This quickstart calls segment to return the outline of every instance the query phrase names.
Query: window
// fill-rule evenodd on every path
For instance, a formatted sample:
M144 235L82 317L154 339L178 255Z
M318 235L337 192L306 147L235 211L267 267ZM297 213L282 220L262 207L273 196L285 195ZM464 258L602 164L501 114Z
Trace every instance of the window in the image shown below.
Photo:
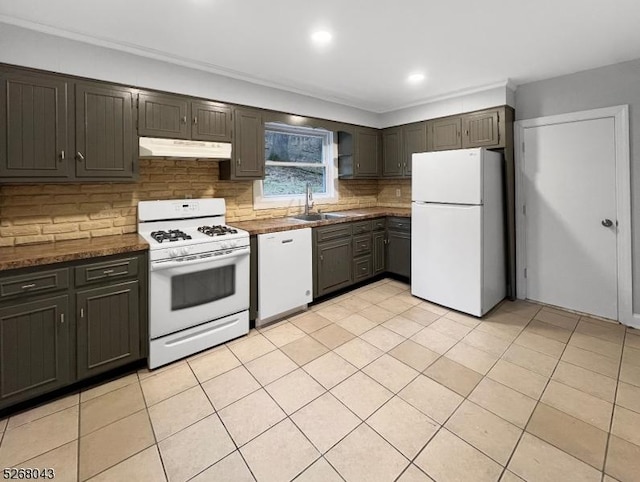
M254 188L254 208L286 207L303 203L307 183L311 184L314 200L321 202L337 202L337 192L335 185L334 149L332 132L322 129L292 126L267 122L265 126L265 180L256 182Z

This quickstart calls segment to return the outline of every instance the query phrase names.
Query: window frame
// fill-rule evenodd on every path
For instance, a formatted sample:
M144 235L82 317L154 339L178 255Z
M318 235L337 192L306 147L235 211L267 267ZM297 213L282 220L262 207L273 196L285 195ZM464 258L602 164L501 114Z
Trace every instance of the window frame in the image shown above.
M306 167L324 167L326 174L326 193L313 193L313 201L320 204L330 204L337 203L339 199L338 190L337 146L334 140L334 132L326 129L303 126L296 126L274 122L269 122L264 125L265 136L268 131L297 135L311 135L321 137L323 141L323 163L295 163L295 166ZM285 208L304 206L305 200L305 194L291 194L265 197L263 187L264 180L255 180L253 187L253 205L256 210L262 209ZM293 167L291 162L265 160L265 166L276 166Z

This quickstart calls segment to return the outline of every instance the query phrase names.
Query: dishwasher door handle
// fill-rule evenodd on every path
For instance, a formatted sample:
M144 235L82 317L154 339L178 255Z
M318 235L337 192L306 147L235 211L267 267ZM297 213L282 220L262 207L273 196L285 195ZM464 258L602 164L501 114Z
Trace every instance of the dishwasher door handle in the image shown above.
M293 239L286 239L281 241L283 245L284 244L291 243L293 242Z

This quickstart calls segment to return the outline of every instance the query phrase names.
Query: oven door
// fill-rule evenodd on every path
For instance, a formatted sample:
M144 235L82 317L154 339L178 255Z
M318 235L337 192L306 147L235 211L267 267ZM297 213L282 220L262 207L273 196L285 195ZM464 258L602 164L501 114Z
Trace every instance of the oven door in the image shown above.
M150 265L150 320L149 324L150 336L153 339L229 315L249 309L250 266L249 247L235 249L230 253L181 260L152 261Z

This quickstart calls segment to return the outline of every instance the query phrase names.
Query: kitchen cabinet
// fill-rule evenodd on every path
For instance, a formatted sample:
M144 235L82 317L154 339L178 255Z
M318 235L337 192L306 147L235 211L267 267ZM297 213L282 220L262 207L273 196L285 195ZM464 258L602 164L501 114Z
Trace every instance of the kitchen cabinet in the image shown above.
M409 278L411 274L411 218L390 217L387 221L386 269L389 273Z
M382 178L405 177L411 177L412 154L427 151L427 122L419 122L398 127L389 128L382 131L383 156L382 165Z
M0 71L1 89L0 98L0 179L5 182L21 182L118 181L135 179L137 162L138 144L135 123L136 112L133 100L133 90L129 88L100 82L87 82L56 74L46 74L18 68L2 67Z
M457 149L462 148L461 129L462 131L462 120L460 116L446 118L433 120L428 122L429 127L430 151L435 151Z
M138 131L140 136L166 138L199 140L217 142L231 142L231 107L227 105L210 101L191 99L180 96L146 92L141 92L138 97Z
M462 120L463 125L462 148L487 147L496 146L500 144L499 120L499 109L498 109L463 115Z
M264 179L265 169L264 123L262 113L257 110L245 108L235 108L234 113L234 121L232 159L220 162L220 180L252 180Z
M379 177L381 171L380 167L381 163L381 135L379 130L370 128L358 127L351 130L338 131L338 145L339 177L343 179L374 179Z
M137 156L137 138L134 134L134 119L132 93L129 89L97 84L80 83L75 85L75 105L76 109L75 122L76 150L75 154L76 164L76 177L81 178L132 178L134 173L134 160Z
M72 321L68 315L69 296L65 294L53 297L31 301L29 297L21 297L13 303L3 305L0 310L0 408L22 401L65 386L72 380L71 365L70 336L72 329Z
M74 156L70 153L70 140L68 136L69 113L67 109L69 90L69 80L63 77L51 74L42 74L14 69L1 69L0 74L0 178L25 178L34 177L52 179L68 177Z
M78 316L77 333L77 379L83 379L134 361L140 358L140 347L139 308L140 288L138 280L115 284L78 291L76 299Z
M0 273L0 409L72 384L78 381L145 358L148 346L147 253L129 253L88 260L75 261L40 267L18 269Z
M385 272L385 221L383 217L375 220L357 221L313 228L314 289L314 298L342 289L381 273Z

